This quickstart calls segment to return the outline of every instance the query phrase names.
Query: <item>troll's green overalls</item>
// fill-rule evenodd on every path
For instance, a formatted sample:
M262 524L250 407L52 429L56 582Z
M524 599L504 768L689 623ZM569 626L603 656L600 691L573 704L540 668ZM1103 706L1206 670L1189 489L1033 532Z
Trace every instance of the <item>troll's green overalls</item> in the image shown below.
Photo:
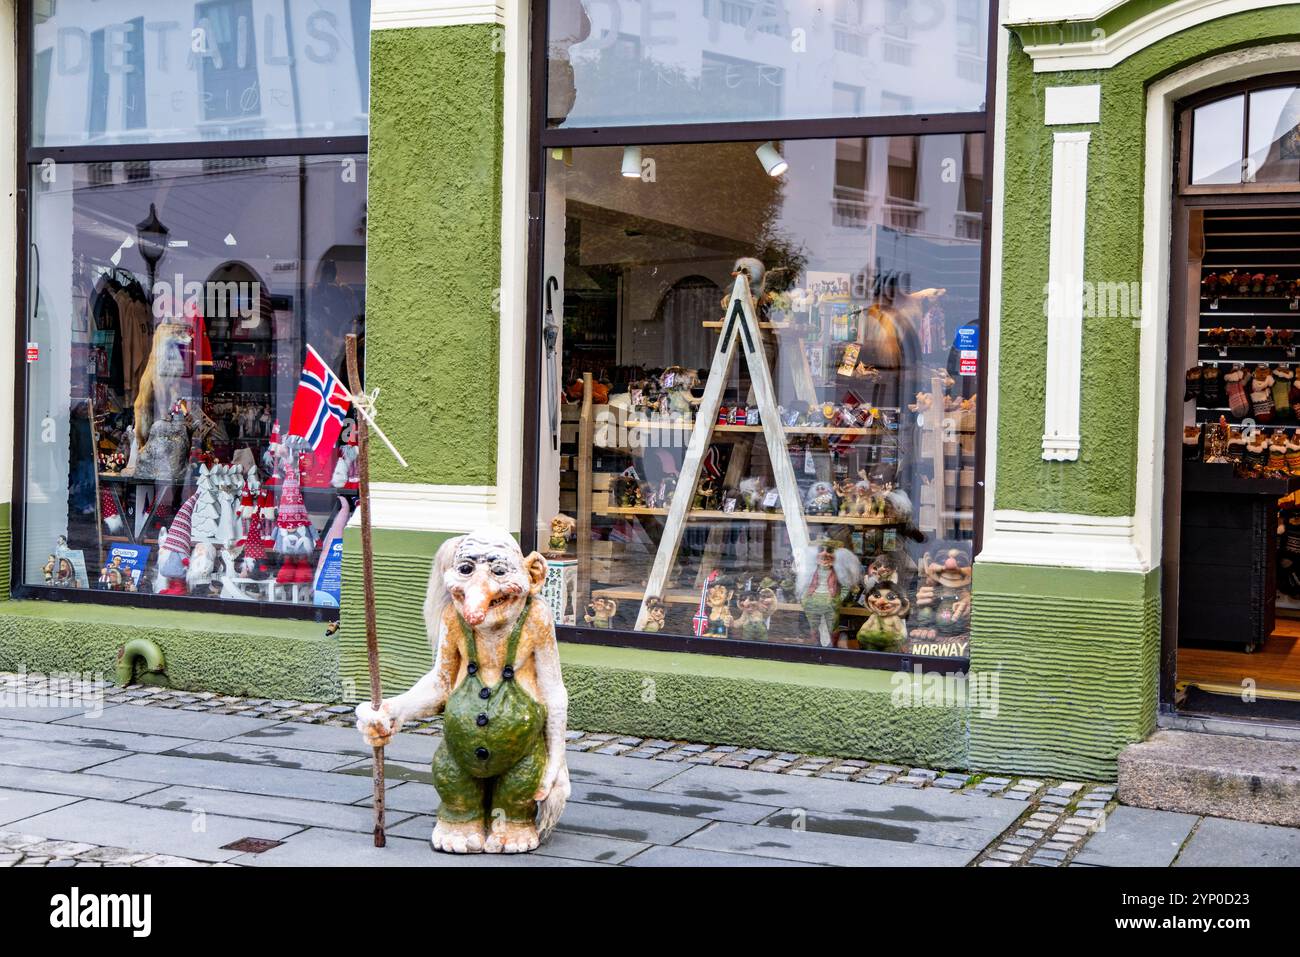
M533 823L537 807L533 797L542 780L546 764L545 707L515 681L515 657L521 632L531 609L530 598L509 637L501 679L493 689L485 686L481 678L474 632L458 614L457 619L464 634L468 658L466 679L449 696L444 713L444 742L432 760L433 781L441 800L438 818L451 824L480 820L490 822L493 812L499 808L508 822Z

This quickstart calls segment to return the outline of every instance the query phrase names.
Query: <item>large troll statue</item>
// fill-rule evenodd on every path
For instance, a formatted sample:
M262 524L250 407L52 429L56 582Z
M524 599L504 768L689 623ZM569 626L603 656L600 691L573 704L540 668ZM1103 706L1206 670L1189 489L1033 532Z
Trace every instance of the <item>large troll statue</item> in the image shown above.
M550 608L538 597L546 572L546 562L538 552L524 557L516 541L506 533L488 528L446 541L436 553L423 612L435 650L434 668L402 695L384 700L377 711L368 702L357 706L358 726L370 746L384 746L407 720L428 717L445 709L444 740L433 760L433 781L441 800L431 844L437 850L454 853L514 853L534 850L556 824L570 792L564 742L568 706Z

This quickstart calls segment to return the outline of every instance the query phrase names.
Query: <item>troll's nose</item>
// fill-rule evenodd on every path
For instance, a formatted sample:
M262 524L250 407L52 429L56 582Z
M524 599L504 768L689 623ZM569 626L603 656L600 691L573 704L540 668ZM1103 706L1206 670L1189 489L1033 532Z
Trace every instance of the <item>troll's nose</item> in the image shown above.
M467 623L473 626L479 625L486 619L488 610L497 593L498 589L490 582L473 582L465 588L462 613Z

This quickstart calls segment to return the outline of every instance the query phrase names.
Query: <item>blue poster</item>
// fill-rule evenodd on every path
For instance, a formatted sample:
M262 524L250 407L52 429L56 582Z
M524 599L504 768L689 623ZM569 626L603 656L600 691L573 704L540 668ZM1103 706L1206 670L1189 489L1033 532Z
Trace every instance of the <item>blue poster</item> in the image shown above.
M151 552L151 546L142 544L122 543L114 543L108 548L108 564L102 569L99 581L101 586L114 590L137 591Z
M316 581L314 599L316 605L328 607L339 607L341 596L341 569L343 554L343 542L341 538L336 538L327 545L326 557Z

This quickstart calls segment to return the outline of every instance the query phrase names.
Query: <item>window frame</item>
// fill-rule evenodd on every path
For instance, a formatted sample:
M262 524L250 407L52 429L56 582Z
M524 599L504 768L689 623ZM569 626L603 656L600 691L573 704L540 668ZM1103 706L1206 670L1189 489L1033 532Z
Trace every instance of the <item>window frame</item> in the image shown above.
M549 0L530 0L530 43L528 125L527 292L523 402L523 478L520 538L525 553L538 547L538 443L541 432L541 327L532 317L544 315L543 268L546 153L550 150L567 147L692 144L725 142L983 133L985 182L981 227L980 306L984 321L979 347L974 526L972 561L982 545L985 498L986 426L991 227L998 22L998 2L990 0L985 38L986 86L983 111L953 113L575 128L547 128ZM935 657L799 645L577 626L556 625L560 639L576 643L904 671L919 668L926 673L963 673L970 667L967 657Z
M122 144L121 145L32 147L32 67L35 61L33 5L23 3L17 9L17 129L15 215L16 250L13 463L10 514L11 533L9 591L11 598L223 614L254 614L262 617L323 622L338 621L340 609L321 606L185 596L172 596L32 584L22 580L26 545L25 487L28 429L28 371L25 352L30 315L31 219L30 185L32 170L46 160L62 163L102 163L137 160L152 161L357 154L368 156L368 135Z
M1240 95L1244 97L1241 138L1243 163L1250 157L1249 141L1251 94L1291 86L1300 87L1300 70L1259 76L1210 89L1180 102L1176 114L1177 146L1175 174L1178 195L1189 196L1300 193L1300 182L1262 182L1194 185L1191 181L1194 128L1194 113L1199 108Z

